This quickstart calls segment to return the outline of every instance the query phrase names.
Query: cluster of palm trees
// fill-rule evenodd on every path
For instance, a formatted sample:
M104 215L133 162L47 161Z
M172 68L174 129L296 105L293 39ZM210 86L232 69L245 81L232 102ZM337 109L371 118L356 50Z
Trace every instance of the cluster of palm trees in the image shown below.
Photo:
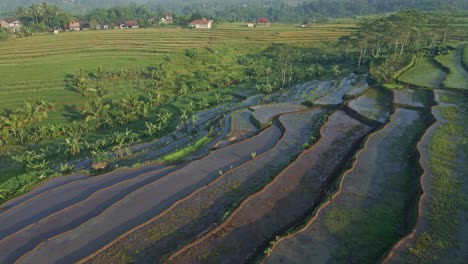
M42 4L37 4L33 3L27 8L20 7L16 10L16 14L18 18L24 26L32 28L36 30L43 31L51 29L63 29L67 26L70 21L74 20L74 17L70 14L62 10L56 5L51 5L45 2L40 3Z
M54 105L45 101L41 101L34 105L28 102L25 102L24 106L13 111L9 111L6 116L0 117L0 146L6 145L10 143L24 143L30 131L27 131L34 122L40 122L44 118L48 118L48 112L54 109Z

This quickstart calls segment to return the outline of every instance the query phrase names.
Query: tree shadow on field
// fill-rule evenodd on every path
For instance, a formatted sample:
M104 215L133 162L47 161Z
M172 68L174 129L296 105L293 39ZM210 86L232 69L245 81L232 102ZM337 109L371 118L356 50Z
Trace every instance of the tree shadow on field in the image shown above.
M80 120L84 118L84 116L81 112L76 105L65 105L63 109L64 110L62 116L66 118L66 120L71 122L72 121Z

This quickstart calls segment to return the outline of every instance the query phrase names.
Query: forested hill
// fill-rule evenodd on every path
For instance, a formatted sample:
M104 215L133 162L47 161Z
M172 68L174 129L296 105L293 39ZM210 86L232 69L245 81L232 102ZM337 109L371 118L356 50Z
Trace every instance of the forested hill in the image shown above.
M218 19L230 21L237 20L243 20L260 15L268 16L273 21L292 21L308 17L341 17L381 13L399 11L405 9L410 9L433 10L443 8L461 9L468 10L468 0L134 0L130 1L124 0L11 0L0 0L0 15L12 12L21 6L27 7L34 3L46 2L57 5L62 8L74 14L83 14L91 9L100 8L107 8L120 5L127 5L131 3L138 5L146 5L155 11L160 10L168 10L186 15L197 11L207 16L211 16Z

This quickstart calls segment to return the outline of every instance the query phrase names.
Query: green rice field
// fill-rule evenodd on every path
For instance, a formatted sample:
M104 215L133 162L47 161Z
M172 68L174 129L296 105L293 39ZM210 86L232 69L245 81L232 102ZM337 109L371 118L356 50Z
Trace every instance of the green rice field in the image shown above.
M124 67L133 70L140 70L148 66L163 63L169 67L186 71L187 61L171 60L167 58L187 49L213 47L232 50L230 58L223 58L223 63L229 63L229 59L235 59L236 55L248 53L270 45L274 43L289 43L302 46L320 46L322 42L333 41L344 35L351 34L353 24L332 24L322 27L300 28L293 25L273 25L269 28L248 28L243 24L222 24L211 30L194 30L175 27L123 30L65 32L58 35L44 35L7 41L3 45L9 48L0 50L0 99L1 111L18 107L26 101L46 100L55 104L59 113L66 106L81 105L87 101L73 92L65 89L64 79L67 74L74 73L81 69L92 71L101 66L107 70L116 70ZM64 118L58 113L53 113L49 121L60 120Z

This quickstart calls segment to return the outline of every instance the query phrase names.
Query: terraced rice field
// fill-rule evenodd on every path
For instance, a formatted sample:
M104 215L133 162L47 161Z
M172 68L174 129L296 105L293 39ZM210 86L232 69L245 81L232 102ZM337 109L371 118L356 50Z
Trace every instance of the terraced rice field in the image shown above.
M455 51L453 51L446 55L436 57L436 60L446 68L447 68L449 72L446 78L443 82L443 86L446 88L463 89L468 89L468 71L464 68L463 63L463 56L464 46L460 44Z
M329 184L349 155L353 150L357 142L369 132L371 128L348 116L343 112L339 111L331 115L321 132L321 140L313 147L307 150L297 158L295 162L282 171L274 180L259 192L251 196L240 205L223 224L202 238L169 257L167 263L210 263L221 262L226 258L235 263L244 263L253 257L256 252L276 234L288 226L293 225L296 220L304 216L320 199L324 195L323 191ZM232 241L244 241L238 244L233 244Z
M429 57L418 57L416 61L416 65L412 68L399 77L399 81L416 86L420 87L431 88L440 88L444 79L445 79L447 74L439 67L436 64L433 58Z
M457 93L437 90L435 98L437 105L432 108L432 112L435 117L436 121L426 133L417 148L421 154L421 163L425 172L421 179L423 194L419 203L418 221L415 229L392 249L385 260L386 263L400 263L404 261L418 262L463 263L468 259L467 251L468 241L467 208L461 204L467 199L467 183L468 163L466 139L468 135L467 122L467 97Z
M23 104L24 100L29 101L46 100L56 104L59 111L52 113L51 120L65 120L59 113L66 107L79 106L86 102L86 98L77 97L75 92L65 89L64 79L67 74L74 73L80 69L95 71L98 66L102 66L107 70L116 70L124 67L133 70L140 70L148 66L163 62L170 67L183 69L177 60L167 63L166 55L188 49L204 47L228 47L233 48L242 47L242 51L256 50L262 47L266 47L274 43L293 43L308 46L319 44L324 41L333 41L344 35L350 34L353 29L340 27L316 28L296 28L291 25L278 25L265 29L250 29L243 27L239 24L221 24L215 29L208 31L200 31L176 28L95 31L69 32L52 36L39 36L31 38L18 39L5 42L8 49L0 50L0 98L1 112L5 109L13 109Z
M424 108L430 106L429 102L430 102L432 94L428 91L415 89L403 89L401 90L392 90L394 98L394 104L397 106L411 108Z
M400 234L407 232L409 224L407 217L412 214L414 209L411 205L414 199L415 183L418 179L418 172L415 168L416 158L412 158L414 147L427 126L424 121L424 114L416 111L399 108L395 110L389 123L381 130L371 135L364 146L363 150L359 152L351 169L345 173L336 194L320 208L317 214L304 228L279 242L273 250L273 254L264 262L269 263L303 263L311 259L315 259L322 263L333 261L341 262L348 261L355 263L374 263L379 260L392 245L397 242Z
M390 91L375 89L370 89L360 96L352 100L347 104L347 108L353 112L367 119L382 123L386 123L390 114L392 106L391 95Z
M392 91L370 86L364 76L350 75L344 78L309 82L268 95L242 95L235 100L195 113L196 122L192 120L172 133L154 141L130 146L131 154L110 161L112 168L150 161L147 165L115 171L92 177L79 173L51 179L27 194L0 205L0 263L242 263L249 262L280 263L336 262L373 263L381 261L399 263L434 260L460 262L467 259L468 231L466 206L467 176L467 96L464 91L422 90L421 86ZM0 98L12 106L27 93L36 90L35 98L58 95L63 104L80 103L75 94L58 88L63 85L63 76L69 69L52 66L38 67L69 53L72 57L61 66L97 68L97 63L106 67L143 67L162 59L163 54L174 50L215 45L250 45L254 48L272 43L311 42L333 39L352 30L348 26L299 29L281 25L267 29L247 29L237 25L222 25L211 31L196 31L172 28L72 33L19 40L11 54L0 53L0 70L5 69L5 79L0 81L0 92L9 96ZM439 88L446 75L426 58L418 58L424 62L417 65L434 74L434 78L426 82L414 68L405 74L411 84ZM88 170L94 160L89 157L69 162L78 170ZM25 82L15 82L18 67L24 63ZM77 49L76 38L82 43L83 49ZM27 55L20 52L22 48L30 49Z
M321 116L328 111L315 109L281 116L279 120L285 131L280 141L270 150L256 157L249 162L228 172L223 172L216 181L202 188L166 212L158 216L128 233L120 240L107 246L106 250L100 252L90 260L94 263L111 263L118 260L122 252L139 251L149 247L139 259L139 261L162 260L165 254L180 247L184 242L189 242L201 233L222 222L241 201L263 186L275 176L277 172L288 165L291 157L299 154L302 150L301 142L307 142L310 136L317 132L321 124ZM290 156L283 153L290 153ZM146 239L141 240L142 236Z
M468 68L466 62L466 44L462 44L457 46L455 50L445 55L436 56L435 58L431 57L418 57L416 61L416 65L399 77L399 81L416 87L433 88L467 89L468 89Z
M138 168L121 170L94 177L78 174L52 179L30 193L4 204L0 208L0 262L36 263L42 261L64 263L80 261L88 263L156 262L177 263L196 263L217 262L242 263L268 257L263 261L272 263L301 262L311 258L320 261L349 259L360 262L371 262L383 258L386 252L414 226L420 172L417 160L416 144L429 124L428 111L431 101L431 91L412 90L390 91L370 87L358 76L351 75L341 80L315 81L267 96L251 96L239 102L223 104L195 114L202 125L187 124L187 132L198 132L193 138L179 131L155 141L132 146L132 153L115 164L129 164L133 161L164 157L206 137L212 138L208 144L185 157L180 165L170 166L155 162ZM318 95L327 106L306 107L302 104L304 92ZM83 159L75 163L85 169L90 161ZM235 140L228 140L234 135L241 135ZM373 248L361 252L356 248ZM258 102L270 102L262 106Z

